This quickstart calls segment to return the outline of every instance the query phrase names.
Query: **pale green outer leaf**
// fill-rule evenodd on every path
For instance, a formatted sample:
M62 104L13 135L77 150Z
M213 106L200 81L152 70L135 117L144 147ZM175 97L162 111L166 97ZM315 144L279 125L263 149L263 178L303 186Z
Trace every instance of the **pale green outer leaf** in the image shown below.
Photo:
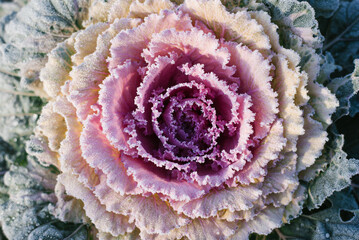
M312 214L303 216L295 220L290 224L283 227L280 230L283 234L291 238L296 239L332 239L339 240L358 239L359 233L359 213L358 206L353 196L345 191L345 192L336 193L328 199L328 204L324 207L329 207Z
M318 28L318 24L315 18L314 11L312 7L306 2L300 2L293 0L263 0L264 4L268 6L271 11L272 20L276 23L289 27L289 30L302 38L304 43L312 47L317 48L322 45L323 38Z
M344 143L344 139L343 135L339 135L331 132L333 139L331 139L332 146L326 145L326 150L322 156L330 161L328 167L316 178L309 184L308 191L309 196L307 206L310 210L318 207L324 202L326 198L332 195L335 191L339 191L343 189L348 186L351 182L351 177L359 173L359 160L355 159L347 159L347 155L342 149Z
M354 61L355 66L355 70L352 74L342 78L336 78L334 79L327 85L329 89L333 92L335 92L336 96L338 99L340 104L335 113L333 114L332 119L335 121L342 117L343 116L349 114L349 112L353 112L356 110L350 110L351 104L350 106L350 101L353 96L359 91L359 58Z
M29 234L28 239L30 240L34 240L41 239L41 237L46 238L46 239L49 238L52 240L59 240L64 238L65 236L53 226L49 224L45 224L45 225L39 227L35 229Z
M38 212L41 212L41 207L35 208L28 208L28 207L16 204L10 201L8 201L0 206L0 217L2 229L6 236L10 239L26 239L26 236L37 226L41 225L41 219L37 218Z
M41 99L35 96L20 86L20 79L17 77L2 73L0 69L0 110L1 108L0 117L0 135L4 140L8 141L20 136L28 136L32 134L32 130L35 126L38 115L41 111L42 102Z
M354 61L355 67L355 68L351 76L351 77L353 80L354 81L359 81L359 59L357 59Z
M333 72L337 70L340 71L342 70L342 67L336 64L335 65L335 61L331 53L327 51L322 57L322 62L319 74L316 80L318 82L324 85L327 85L331 79L331 77L330 77Z
M314 11L308 3L304 2L272 0L267 0L263 1L268 7L271 12L272 19L279 27L280 42L285 47L296 51L301 57L299 65L307 74L308 78L308 83L307 88L310 99L309 103L315 110L314 119L322 123L323 127L325 128L332 123L331 116L338 104L337 100L333 94L319 83L316 80L320 71L319 65L322 61L322 57L316 53L316 48L321 48L323 39L318 29L318 24L314 16Z
M82 21L87 19L89 0L65 0L61 1L47 0L33 0L25 6L4 25L4 32L2 37L4 43L0 45L0 70L4 69L8 72L10 71L16 73L20 72L22 79L22 83L35 89L39 89L38 75L40 70L45 64L47 60L47 53L51 51L56 45L56 44L65 40L74 32L78 31L82 26Z
M359 94L355 93L357 94L352 97L351 96L350 102L350 106L349 113L351 117L354 117L359 111ZM359 59L354 60L355 68L351 76L352 80L356 82L358 82L359 80Z
M42 168L33 158L28 158L28 162L26 168L21 166L11 165L9 171L5 173L4 179L4 183L9 189L9 199L17 204L20 204L26 206L33 206L49 202L54 202L56 201L54 193L43 193L53 189L55 185L55 179L56 175L51 172L50 169Z
M0 6L0 18L5 17L7 15L11 14L11 13L19 11L21 6L19 4L12 2L6 2L2 3L0 0L1 5Z
M41 239L52 240L61 240L65 239L65 237L69 240L87 240L87 232L85 227L81 227L84 225L80 225L81 228L76 232L72 234L72 231L66 230L60 230L54 226L50 224L45 224L33 230L29 235L27 239L30 240L37 240Z
M357 94L353 96L350 100L350 106L351 106L349 110L349 114L352 118L353 117L358 113L359 113L359 94Z
M11 201L8 201L0 206L0 221L3 231L8 239L14 240L21 239L37 240L41 239L62 240L71 235L74 231L74 226L67 226L65 231L63 227L59 228L51 224L55 224L59 221L53 219L53 216L50 214L49 205L40 205L32 207L28 207L17 204ZM71 236L68 240L83 240L87 239L87 232L85 227Z
M53 191L56 178L56 173L55 169L49 168L45 168L39 164L33 157L28 157L26 166L19 166L14 164L14 159L12 155L16 155L16 152L12 150L10 146L3 141L0 141L0 160L5 160L10 165L10 169L5 174L5 176L0 178L0 224L4 233L8 239L28 239L32 240L45 239L64 239L68 237L73 240L83 240L87 239L87 232L86 227L75 232L77 226L73 225L66 225L58 220L54 219L52 212L53 205L56 201Z

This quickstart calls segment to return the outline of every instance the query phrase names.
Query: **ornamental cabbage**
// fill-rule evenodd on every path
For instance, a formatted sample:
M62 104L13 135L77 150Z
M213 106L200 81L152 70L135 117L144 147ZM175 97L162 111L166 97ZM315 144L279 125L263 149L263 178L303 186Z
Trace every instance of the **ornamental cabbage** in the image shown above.
M323 40L309 4L290 1L260 0L237 4L233 1L207 0L170 1L166 0L114 0L110 1L79 1L78 6L88 6L82 22L83 29L78 29L66 40L57 44L48 55L46 66L29 64L22 69L29 80L40 66L39 82L32 82L35 91L49 101L43 108L30 144L31 153L44 165L54 165L60 170L55 189L58 200L54 210L57 217L65 221L94 223L98 239L140 238L145 239L247 239L250 233L267 234L299 215L307 198L307 182L313 179L320 168L315 164L328 140L327 127L332 123L331 116L339 104L334 94L317 80L324 60L320 54ZM34 7L41 1L33 0Z

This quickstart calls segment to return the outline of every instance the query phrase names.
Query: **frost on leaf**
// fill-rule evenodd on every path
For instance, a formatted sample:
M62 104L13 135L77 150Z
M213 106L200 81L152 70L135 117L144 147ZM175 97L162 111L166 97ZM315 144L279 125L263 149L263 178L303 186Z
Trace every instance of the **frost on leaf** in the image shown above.
M308 201L308 208L311 209L316 208L324 202L326 198L333 194L335 191L339 191L343 189L348 186L351 182L351 177L359 173L359 161L356 159L347 159L347 155L342 149L344 143L344 139L343 135L339 135L332 132L330 134L331 140L326 145L322 158L328 159L329 163L326 169L315 179L309 184L308 191L309 196Z
M40 85L38 81L39 70L44 66L47 60L47 54L55 47L57 43L62 42L74 32L82 28L82 21L87 15L88 1L82 0L77 1L71 0L60 1L40 0L33 0L12 17L11 21L7 22L4 26L4 32L2 38L3 42L0 46L0 52L5 53L0 55L0 63L5 62L5 67L9 66L8 70L15 72L22 77L22 83L27 86L31 87L35 89L39 89Z
M350 100L350 106L349 113L351 117L354 117L359 111L359 94L355 94ZM359 59L358 59L354 61L355 65L355 69L351 76L353 81L359 82Z
M339 101L339 107L335 113L332 117L333 121L337 120L345 115L352 114L350 115L355 115L355 113L359 111L356 107L355 101L353 107L351 107L352 99L355 100L354 96L359 90L359 59L354 60L355 68L353 73L345 77L341 78L336 78L332 80L328 85L328 87L331 91L335 93Z
M55 169L51 168L45 168L39 164L33 157L28 157L26 166L15 165L16 153L9 144L1 140L0 143L0 159L1 165L0 186L0 222L3 231L8 239L28 239L32 240L43 239L64 239L71 235L71 239L82 240L87 239L87 228L84 226L76 231L79 226L74 224L65 224L54 218L52 212L53 204L56 200L52 189L54 188L56 173Z
M316 48L320 47L322 42L323 38L318 28L318 23L315 18L314 11L311 7L307 2L300 2L292 0L264 0L265 5L271 10L272 20L279 25L283 25L287 27L291 32L299 36L303 39L304 43L312 47Z
M19 91L20 82L37 90L36 94L49 97L47 105L42 108L41 117L32 119L37 125L35 131L29 123L25 129L35 134L27 146L28 158L20 155L21 164L10 163L3 178L4 203L0 211L0 221L8 238L40 239L50 237L54 239L84 239L86 232L83 224L71 234L62 230L74 229L75 225L63 225L54 215L62 221L81 223L91 222L100 239L129 238L136 236L145 239L227 239L247 239L250 233L266 234L300 214L309 195L309 208L317 208L328 196L349 184L351 176L359 172L359 166L355 159L347 159L342 149L342 136L331 134L323 155L319 157L328 139L326 129L332 122L331 118L338 101L326 86L335 65L327 65L320 54L323 40L313 10L308 3L294 0L223 1L217 0L185 0L179 8L174 4L183 1L153 0L139 1L33 0L2 24L4 28L0 50L10 49L0 63L4 63L3 78L15 82L14 86L5 85L6 104L14 105L20 98L19 109L26 115L34 104L28 92ZM349 80L330 85L347 107ZM351 216L347 209L341 213Z
M301 217L292 221L290 224L283 227L278 231L283 235L289 238L286 239L296 238L301 239L334 239L338 240L353 239L359 234L359 216L358 205L354 198L349 191L345 190L341 192L336 193L332 196L322 205L320 209L307 213Z
M0 68L0 110L1 108L0 117L0 136L6 141L10 141L15 142L22 139L32 134L32 130L35 126L38 115L41 112L42 100L27 90L20 86L20 78L6 74L1 72L1 66ZM16 142L19 147L21 142Z

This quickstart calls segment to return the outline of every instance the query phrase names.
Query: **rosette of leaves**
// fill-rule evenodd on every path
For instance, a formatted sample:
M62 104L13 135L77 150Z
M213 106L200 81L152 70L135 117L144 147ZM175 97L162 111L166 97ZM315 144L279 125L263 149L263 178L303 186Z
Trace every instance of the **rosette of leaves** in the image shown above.
M4 168L4 204L14 204L32 210L38 221L30 227L31 231L20 233L36 239L42 236L64 236L75 227L57 222L41 225L45 220L58 218L64 221L93 224L91 236L106 239L129 237L138 238L246 238L250 232L265 234L300 215L303 207L310 209L318 208L329 195L346 187L359 168L356 159L347 159L342 149L343 141L332 122L353 111L350 102L357 89L357 76L355 72L343 78L330 79L330 75L336 68L330 55L321 56L322 38L310 4L293 1L206 1L128 1L56 1L34 0L23 7L7 7L4 12L16 11L3 18L1 54L3 78L10 77L17 86L5 91L15 103L20 97L21 116L15 111L6 117L25 119L32 114L31 125L18 124L31 133L36 122L35 134L26 146L31 158L23 151L20 163L13 161ZM21 134L13 128L4 128L6 141L20 148L29 134L23 134L18 142L13 141ZM16 223L4 220L10 214L4 211L2 223L5 235L15 239ZM32 95L39 95L47 102L38 121L30 106L39 108L42 102ZM11 176L19 176L29 173L36 180L15 184ZM153 129L147 129L148 111L152 112ZM319 14L323 17L330 16L335 11L330 9ZM309 232L308 236L324 235L318 230ZM223 105L230 106L231 114L222 109ZM209 9L216 9L214 16L207 15ZM162 141L162 145L151 145L151 141ZM21 88L32 89L36 94L25 92ZM181 115L180 108L192 118ZM198 133L191 135L191 129L198 129ZM227 146L234 144L233 151L229 151Z

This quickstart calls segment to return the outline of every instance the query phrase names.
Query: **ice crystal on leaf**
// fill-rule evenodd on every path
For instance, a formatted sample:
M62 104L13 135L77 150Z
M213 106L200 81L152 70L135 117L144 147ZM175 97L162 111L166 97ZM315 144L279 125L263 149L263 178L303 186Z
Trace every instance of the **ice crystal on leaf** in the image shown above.
M323 38L320 33L311 6L305 2L277 0L247 1L193 0L177 1L161 0L63 1L33 0L4 24L6 32L1 50L5 53L5 48L15 49L18 54L11 59L3 55L6 71L20 76L22 83L47 100L27 148L28 153L46 167L55 167L60 170L54 190L57 200L52 212L63 221L92 223L99 239L120 239L128 237L147 239L247 239L250 233L267 234L301 214L303 206L316 207L335 191L342 190L349 182L351 176L358 173L359 165L354 159L347 160L339 145L335 145L335 134L327 129L332 123L332 115L340 104L344 114L349 113L348 101L358 89L353 79L349 77L335 81L328 78L332 69L321 54ZM33 235L45 235L52 231L51 226L37 229ZM338 173L343 175L342 182L332 176ZM317 190L324 186L324 193Z

